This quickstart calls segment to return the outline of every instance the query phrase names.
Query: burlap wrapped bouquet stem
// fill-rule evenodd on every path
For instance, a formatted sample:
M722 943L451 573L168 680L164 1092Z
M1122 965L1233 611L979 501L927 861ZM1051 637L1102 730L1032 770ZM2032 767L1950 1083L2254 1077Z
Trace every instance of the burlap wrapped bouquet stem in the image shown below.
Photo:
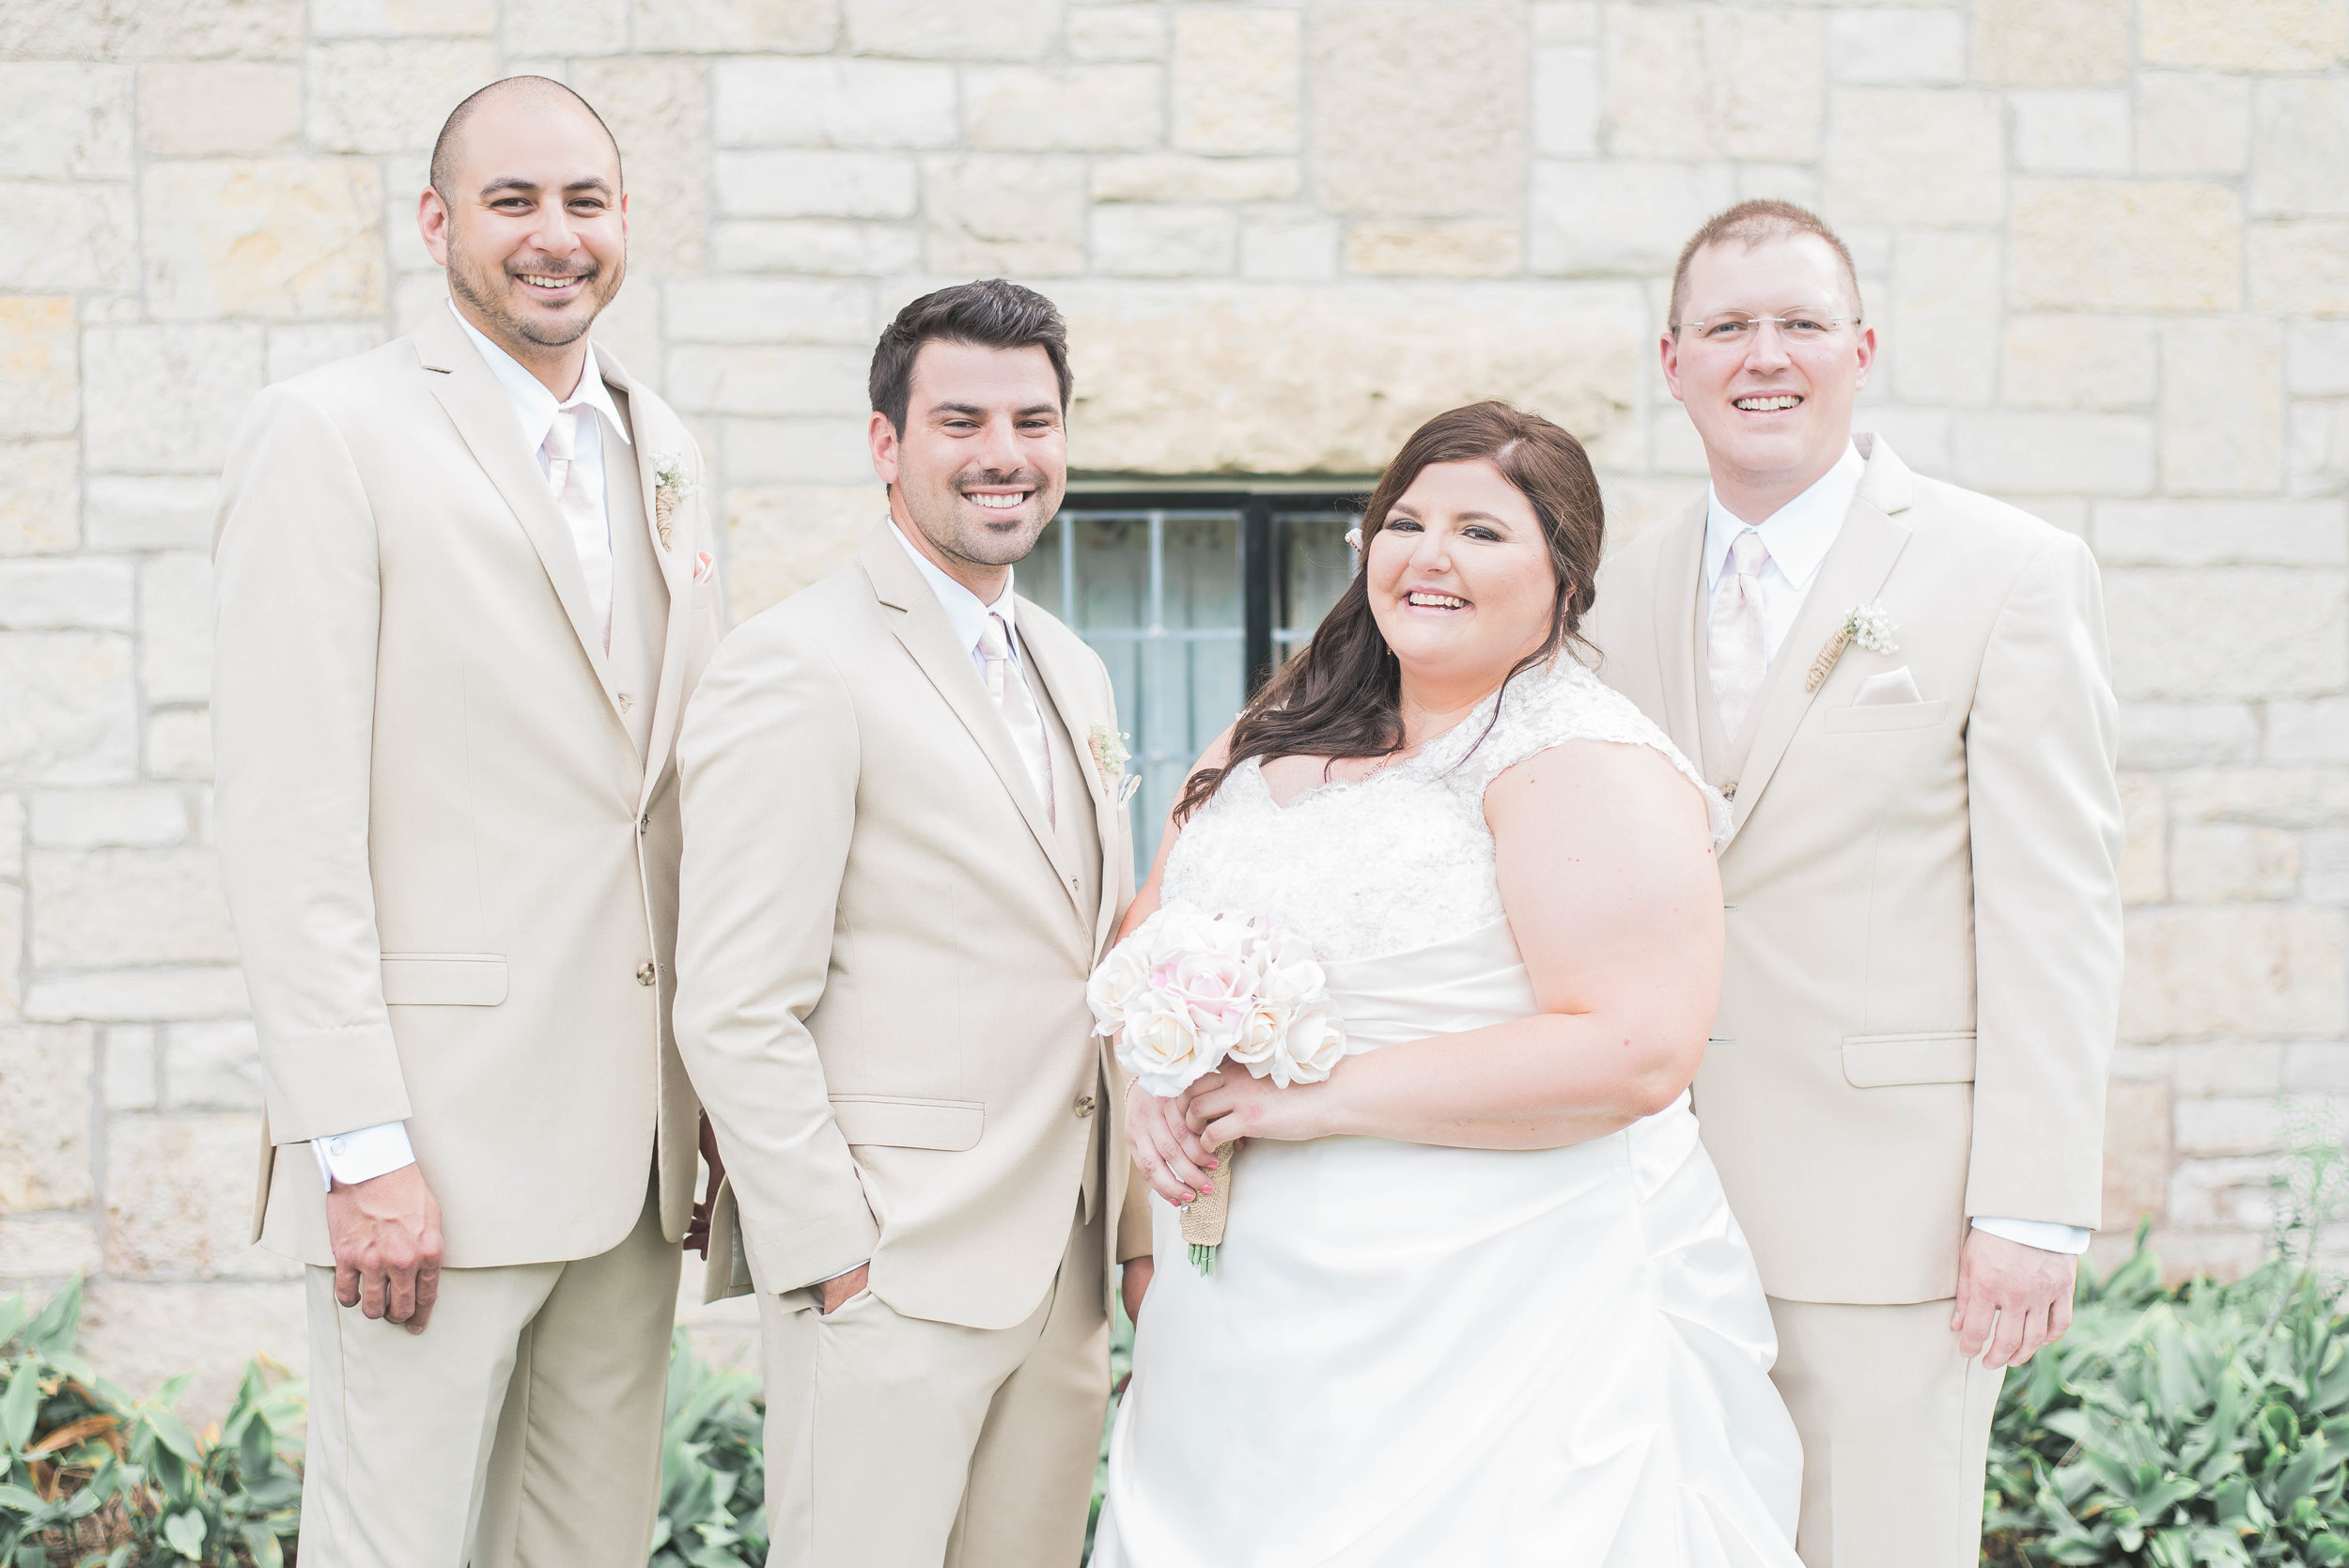
M1212 1274L1216 1252L1223 1239L1230 1198L1233 1171L1240 1142L1237 1141L1218 1150L1219 1161L1212 1190L1200 1193L1193 1202L1179 1210L1181 1235L1190 1248L1191 1261L1202 1274Z

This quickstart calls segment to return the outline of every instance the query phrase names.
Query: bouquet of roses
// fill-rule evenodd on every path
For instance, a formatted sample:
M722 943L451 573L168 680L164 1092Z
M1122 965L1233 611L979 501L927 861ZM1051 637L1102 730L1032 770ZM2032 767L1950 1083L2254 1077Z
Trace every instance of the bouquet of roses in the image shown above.
M1170 1099L1229 1060L1279 1085L1323 1081L1348 1049L1343 1024L1331 1014L1326 976L1307 943L1261 919L1177 903L1162 907L1109 954L1090 978L1087 995L1099 1034L1114 1038L1117 1061L1152 1094ZM1224 1150L1216 1188L1182 1209L1182 1232L1200 1272L1212 1273L1230 1199L1237 1143Z

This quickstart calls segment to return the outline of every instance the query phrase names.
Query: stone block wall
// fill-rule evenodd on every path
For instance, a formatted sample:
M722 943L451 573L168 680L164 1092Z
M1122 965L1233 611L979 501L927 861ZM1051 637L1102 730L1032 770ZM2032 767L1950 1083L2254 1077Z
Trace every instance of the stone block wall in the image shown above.
M258 1075L208 826L209 541L226 439L258 387L401 332L443 294L412 225L431 135L458 98L500 73L566 78L602 110L626 148L633 273L599 334L692 418L722 484L734 611L749 613L836 564L879 505L863 453L863 378L871 337L896 304L934 284L1001 272L1059 299L1076 334L1075 460L1094 473L1366 474L1424 413L1478 396L1513 397L1563 420L1592 445L1626 535L1701 492L1702 455L1654 365L1670 261L1687 231L1733 198L1772 194L1817 204L1850 238L1885 348L1864 413L1921 470L2004 496L2090 539L2104 564L2125 729L2130 979L2111 1104L2108 1223L2150 1214L2172 1268L2237 1269L2257 1257L2287 1120L2278 1097L2349 1098L2349 0L1890 0L1881 4L1454 0L12 0L0 9L0 1284L89 1272L96 1349L131 1382L192 1366L219 1380L256 1346L299 1361L299 1298L288 1266L244 1246Z

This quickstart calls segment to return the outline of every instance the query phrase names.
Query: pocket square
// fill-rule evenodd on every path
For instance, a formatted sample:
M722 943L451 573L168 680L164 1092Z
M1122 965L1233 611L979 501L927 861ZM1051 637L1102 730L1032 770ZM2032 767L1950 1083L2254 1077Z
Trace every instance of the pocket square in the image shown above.
M703 551L696 554L692 581L697 585L710 582L714 575L714 559L710 552Z
M1881 706L1917 703L1924 700L1907 666L1903 666L1894 670L1871 676L1864 680L1856 692L1852 706Z

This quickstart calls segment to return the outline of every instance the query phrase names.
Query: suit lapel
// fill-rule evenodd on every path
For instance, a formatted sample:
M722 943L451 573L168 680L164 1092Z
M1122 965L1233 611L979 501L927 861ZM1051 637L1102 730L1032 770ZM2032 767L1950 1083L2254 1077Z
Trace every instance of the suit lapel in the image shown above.
M592 615L577 550L546 479L524 443L508 396L453 318L441 311L430 311L413 335L420 361L429 373L430 389L521 526L538 556L616 720L626 726L602 644L602 629Z
M1845 521L1777 657L1779 666L1733 801L1732 841L1750 817L1816 695L1808 686L1809 667L1853 608L1875 598L1911 534L1892 514L1908 506L1908 474L1879 439L1873 442L1874 456Z
M1074 907L1078 899L1070 885L1073 868L1066 864L1051 823L1000 711L991 703L972 664L970 651L958 646L942 607L884 523L868 536L859 557L879 602L895 613L890 619L893 632L974 740L1014 802Z
M1100 855L1098 908L1092 912L1094 953L1097 956L1106 937L1117 883L1113 876L1117 836L1112 831L1115 804L1108 799L1099 768L1092 753L1089 732L1079 725L1085 709L1074 672L1066 667L1058 636L1021 636L1034 673L1047 691L1066 731L1085 786L1088 808L1093 815ZM1032 620L1023 618L1021 625L1032 627Z
M675 528L668 547L659 539L656 503L656 473L661 454L684 449L681 434L656 397L631 390L626 370L617 360L598 348L599 368L608 385L624 396L645 522L670 601L656 700L646 752L647 762L639 810L643 809L659 784L680 714L682 689L692 621L684 607L691 591L691 532ZM687 533L684 549L677 548L677 533Z
M1672 527L1675 531L1663 541L1650 621L1657 641L1657 659L1667 733L1686 757L1702 757L1695 654L1700 635L1696 623L1696 604L1700 595L1707 506L1701 501Z

